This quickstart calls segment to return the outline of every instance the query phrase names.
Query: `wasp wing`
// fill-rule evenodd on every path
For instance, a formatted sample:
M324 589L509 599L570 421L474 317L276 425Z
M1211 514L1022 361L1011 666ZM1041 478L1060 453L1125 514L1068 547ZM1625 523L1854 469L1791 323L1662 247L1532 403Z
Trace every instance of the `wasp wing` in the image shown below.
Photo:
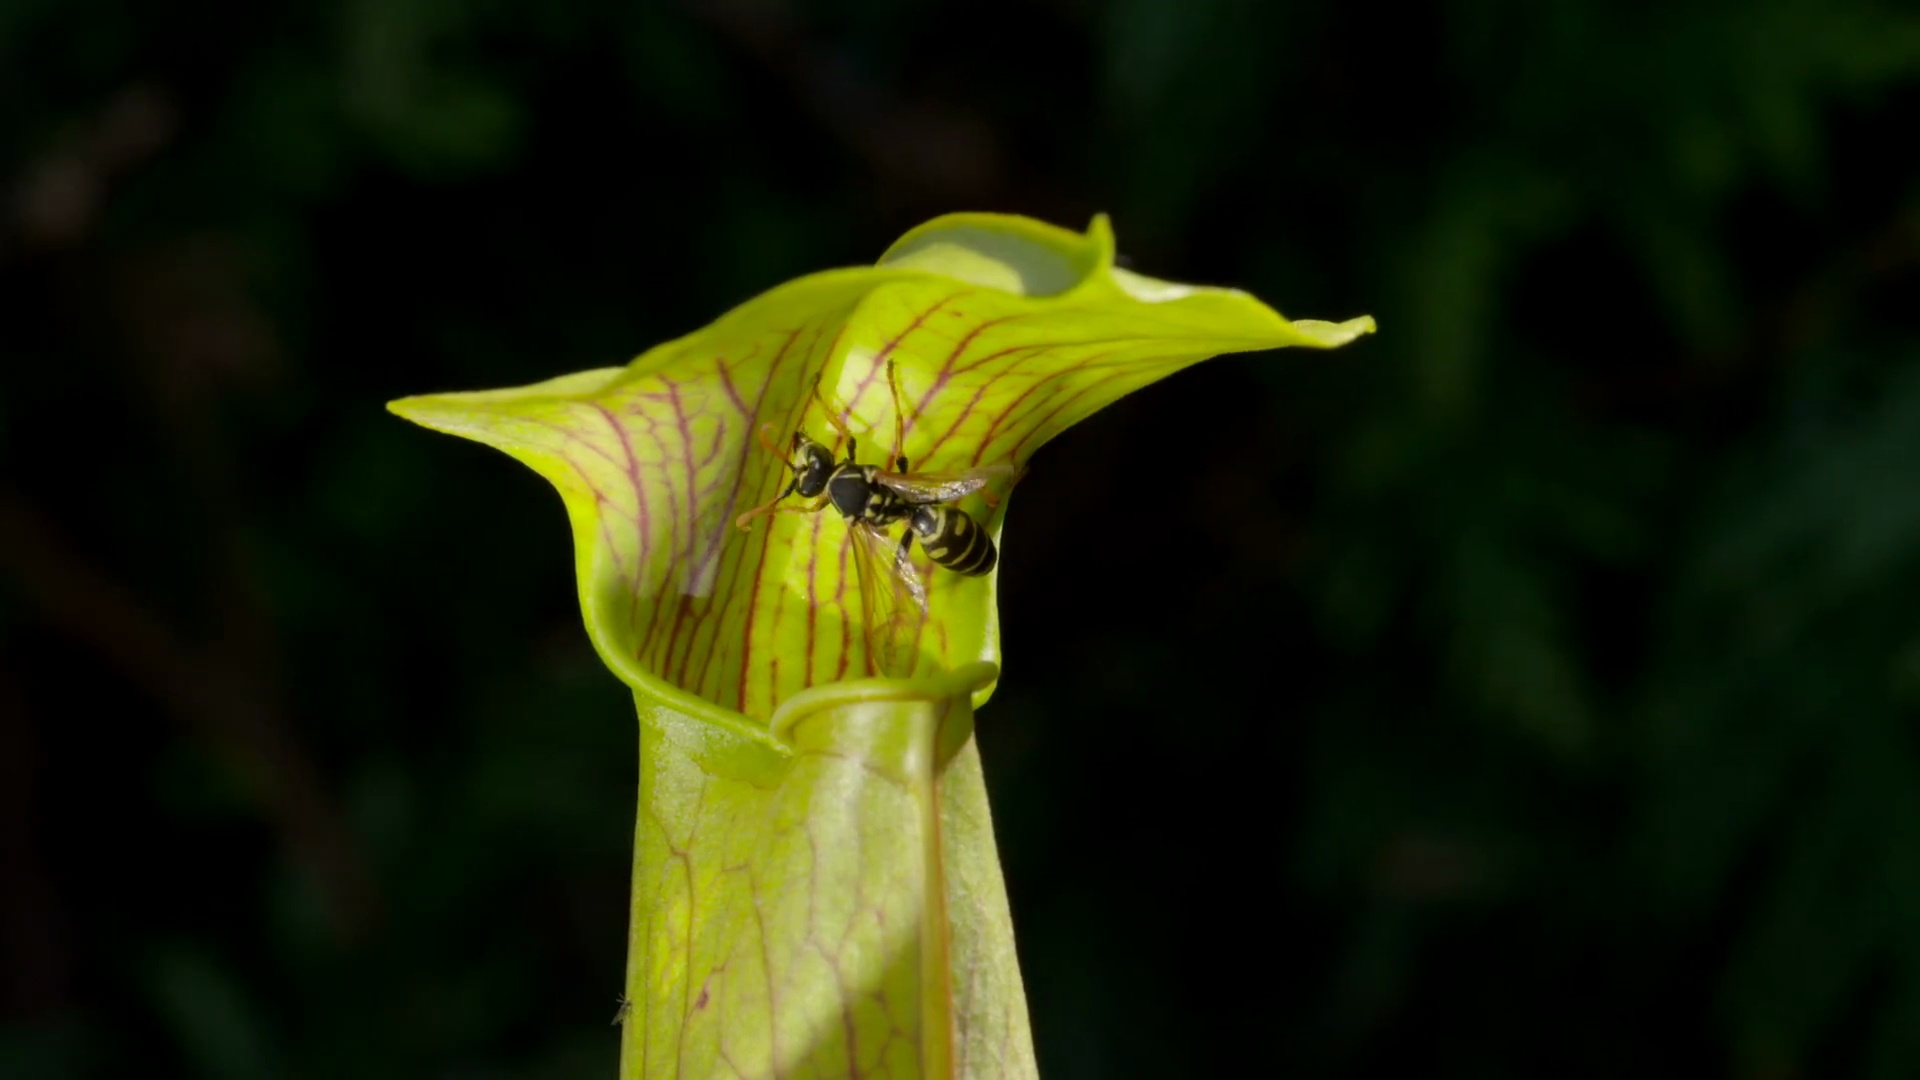
M873 480L910 502L917 504L937 504L954 502L982 489L996 480L1012 477L1016 471L1012 465L992 465L951 472L917 472L905 474L877 470Z
M927 617L927 595L925 585L911 561L906 546L897 543L883 531L865 522L849 522L865 624L864 629L872 668L881 676L905 678L912 674L920 631Z

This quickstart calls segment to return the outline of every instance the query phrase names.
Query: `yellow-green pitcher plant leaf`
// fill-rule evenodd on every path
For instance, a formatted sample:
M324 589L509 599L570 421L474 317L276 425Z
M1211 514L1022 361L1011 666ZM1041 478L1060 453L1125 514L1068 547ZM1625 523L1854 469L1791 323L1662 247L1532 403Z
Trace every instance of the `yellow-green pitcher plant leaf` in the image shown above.
M1014 1077L1034 1075L1026 1011L972 727L971 692L994 675L990 665L976 664L938 680L845 682L802 692L783 705L771 727L784 753L743 742L720 751L698 721L667 713L642 726L642 797L629 951L630 1008L623 1039L624 1076L869 1077Z
M404 398L389 408L414 422L500 448L538 471L559 489L572 526L582 612L595 649L634 693L640 716L642 772L622 1076L1020 1076L1034 1071L1012 936L970 730L1000 671L994 571L965 577L934 564L921 544L905 548L923 600L900 592L885 560L864 564L857 536L875 536L891 552L904 526L864 534L832 509L788 493L796 432L852 460L913 476L972 476L960 508L999 545L1009 494L1041 445L1119 397L1213 355L1287 347L1335 348L1375 329L1371 319L1290 321L1243 291L1164 282L1116 267L1109 223L1097 216L1084 236L1013 215L953 214L912 230L870 267L824 271L783 284L624 366L577 373L518 388Z
M778 495L789 475L782 456L762 448L756 432L770 424L781 448L795 429L834 445L840 418L875 465L890 457L895 410L886 367L897 372L905 447L915 472L1022 466L1045 442L1119 397L1212 355L1289 346L1334 347L1374 329L1370 317L1339 323L1288 320L1244 292L1160 282L1113 266L1113 237L1103 217L1083 236L1019 217L963 213L937 219L907 234L872 267L821 272L774 288L684 338L658 346L624 367L584 372L514 389L412 397L391 404L393 411L426 426L496 446L535 468L559 488L573 521L582 603L590 635L607 664L636 690L693 697L764 722L784 699L812 685L866 676L910 676L974 660L1000 663L992 574L971 579L936 570L916 546L916 565L928 588L928 617L905 667L883 671L871 655L847 529L834 513L774 515L745 532L732 526L737 515ZM999 540L1007 485L1001 482L962 504Z

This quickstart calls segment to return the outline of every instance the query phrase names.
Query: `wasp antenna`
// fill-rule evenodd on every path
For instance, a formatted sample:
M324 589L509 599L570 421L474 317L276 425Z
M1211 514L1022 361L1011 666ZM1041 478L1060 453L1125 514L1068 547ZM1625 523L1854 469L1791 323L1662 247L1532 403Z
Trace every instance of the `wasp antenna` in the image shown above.
M849 440L854 439L846 421L843 417L851 413L850 408L835 401L831 403L816 384L813 390L814 401L820 408L830 425L843 437Z
M785 455L779 448L774 436L774 426L771 421L761 424L757 430L758 441L766 451L784 459Z
M777 506L778 498L774 501L739 514L734 521L735 527L743 531L751 531L753 519L789 509L800 509L798 508Z
M791 489L769 503L752 509L737 516L734 523L737 528L748 532L751 528L752 520L758 517L778 513L815 513L822 509L827 501L824 497L808 505L795 505L783 506L777 505L780 499L791 493Z

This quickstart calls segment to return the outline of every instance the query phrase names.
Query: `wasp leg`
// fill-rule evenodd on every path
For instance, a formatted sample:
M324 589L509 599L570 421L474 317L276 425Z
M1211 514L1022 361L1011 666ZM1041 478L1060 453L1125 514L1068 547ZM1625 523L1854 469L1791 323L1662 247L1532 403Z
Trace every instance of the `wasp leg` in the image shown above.
M736 527L744 530L749 528L748 522L755 517L771 512L777 503L794 493L798 485L800 475L796 473L785 489L763 506L755 508L740 515L735 520ZM773 438L773 425L769 422L761 425L757 430L757 435L763 448L781 458L783 466L792 469L791 465L780 452Z
M754 518L774 511L778 503L792 494L797 488L799 478L797 474L782 491L766 504L752 509L737 516L735 520L736 527L744 530L750 527L748 523Z
M887 372L889 388L893 407L893 441L890 458L897 464L898 472L907 473L907 462L903 455L905 418L896 367L894 360L890 354L887 360Z
M750 529L752 519L760 516L778 513L817 513L827 504L828 496L822 496L809 504L782 506L777 505L780 498L784 498L793 491L793 484L777 498L769 503L740 514L735 520L736 527L744 531Z

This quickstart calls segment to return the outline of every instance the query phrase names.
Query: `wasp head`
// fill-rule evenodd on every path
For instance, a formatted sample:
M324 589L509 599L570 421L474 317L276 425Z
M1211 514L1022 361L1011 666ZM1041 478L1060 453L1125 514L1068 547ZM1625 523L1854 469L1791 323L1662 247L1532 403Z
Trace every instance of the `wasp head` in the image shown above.
M834 465L831 452L824 446L816 442L801 432L794 432L788 464L795 474L795 491L804 498L815 498L824 491Z

